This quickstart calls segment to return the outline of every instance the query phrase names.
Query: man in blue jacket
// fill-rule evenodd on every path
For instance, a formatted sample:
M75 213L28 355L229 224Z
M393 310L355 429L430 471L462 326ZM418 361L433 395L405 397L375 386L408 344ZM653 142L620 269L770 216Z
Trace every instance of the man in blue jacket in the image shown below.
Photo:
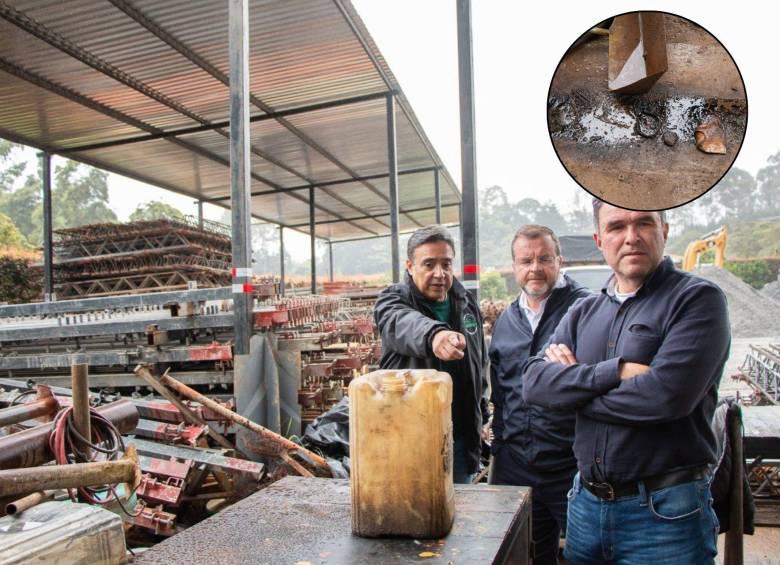
M669 227L661 212L625 210L594 200L595 240L614 274L600 294L583 299L569 311L555 331L543 355L532 358L525 368L523 394L527 402L552 409L576 409L577 415L574 449L579 471L570 494L565 555L568 563L714 563L718 527L709 490L708 465L715 462L716 440L711 427L720 379L730 346L730 331L725 294L713 283L676 269L670 259L662 257Z
M527 403L522 398L522 367L529 357L536 355L549 338L565 313L578 299L590 294L588 290L560 272L562 260L559 239L550 228L539 225L525 225L518 229L511 244L514 275L521 292L502 314L495 324L489 352L491 364L491 400L494 406L491 483L532 487L532 529L535 564L557 564L558 548L561 531L566 529L567 494L576 471L576 462L572 449L574 438L575 410L545 410Z

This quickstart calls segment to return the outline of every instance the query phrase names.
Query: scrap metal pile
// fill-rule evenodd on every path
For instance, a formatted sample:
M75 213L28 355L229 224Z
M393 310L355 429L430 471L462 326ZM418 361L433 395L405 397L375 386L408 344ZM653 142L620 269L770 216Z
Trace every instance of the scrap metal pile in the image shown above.
M120 224L95 224L56 231L53 248L55 292L59 298L98 296L181 289L191 287L216 287L230 284L231 245L228 228L222 224L205 221L201 228L196 218L187 217L181 220L164 219Z
M305 476L330 476L330 469L321 457L235 413L233 400L223 401L205 397L167 375L155 376L148 367L140 366L134 370L140 381L150 385L164 399L124 398L87 393L86 386L69 389L38 386L30 389L25 382L4 379L0 384L0 490L5 496L0 514L19 514L33 505L54 497L95 504L111 509L123 517L127 538L137 545L152 543L160 537L171 535L289 473ZM79 389L85 394L81 405L91 412L91 428L84 434L77 434L70 413L75 413ZM241 429L253 439L246 443L253 451L246 453L236 447L234 438ZM74 384L80 366L86 383L86 365L74 366ZM107 461L106 452L120 455L117 461ZM63 433L70 439L65 443L57 443ZM55 459L59 466L43 465ZM113 430L113 437L102 431ZM261 455L266 463L257 462ZM91 442L82 442L87 435Z
M776 405L780 404L780 344L769 344L765 346L750 345L750 349L745 358L739 371L731 378L745 382L754 390L750 400L753 405L771 404Z

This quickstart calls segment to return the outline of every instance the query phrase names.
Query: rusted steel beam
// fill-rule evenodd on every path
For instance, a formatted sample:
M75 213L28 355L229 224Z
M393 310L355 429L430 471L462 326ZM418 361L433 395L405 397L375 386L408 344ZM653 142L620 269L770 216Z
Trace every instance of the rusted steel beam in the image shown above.
M139 365L134 370L135 374L145 382L164 398L175 405L189 423L201 426L205 426L208 434L220 445L225 448L240 454L239 450L227 439L206 423L206 421L188 407L165 387L160 382L151 372L148 368Z
M59 404L55 397L51 396L47 396L34 401L22 404L10 406L0 410L0 427L8 426L14 424L35 418L46 416L51 417L59 410Z
M0 438L0 470L34 466L43 464L54 459L54 454L49 450L48 439L52 429L52 424L45 424L24 431ZM138 411L130 400L123 399L97 408L98 412L114 424L121 433L131 433L135 428L138 421Z
M59 489L121 483L134 483L138 464L129 458L117 461L108 461L62 465L43 466L0 471L0 491L10 496L40 491L46 489Z
M159 379L162 384L174 390L183 396L200 403L228 419L256 433L264 441L271 452L276 451L277 455L285 459L282 454L289 456L289 452L298 453L305 457L324 472L331 476L330 468L323 458L286 438L265 428L243 416L229 410L218 403L174 379L166 374ZM291 465L296 471L301 472L295 466Z

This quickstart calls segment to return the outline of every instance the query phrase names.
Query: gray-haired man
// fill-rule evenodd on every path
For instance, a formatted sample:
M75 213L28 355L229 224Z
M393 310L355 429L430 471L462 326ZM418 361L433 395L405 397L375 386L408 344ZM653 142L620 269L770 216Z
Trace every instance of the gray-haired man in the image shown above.
M453 276L454 242L447 229L437 225L422 228L413 233L408 242L405 281L391 286L381 292L375 306L375 319L382 338L382 358L380 364L381 369L415 369L434 368L449 373L453 381L453 399L452 410L454 445L454 480L458 483L470 482L472 475L478 472L483 418L487 421L486 380L485 373L486 355L480 310L475 300Z

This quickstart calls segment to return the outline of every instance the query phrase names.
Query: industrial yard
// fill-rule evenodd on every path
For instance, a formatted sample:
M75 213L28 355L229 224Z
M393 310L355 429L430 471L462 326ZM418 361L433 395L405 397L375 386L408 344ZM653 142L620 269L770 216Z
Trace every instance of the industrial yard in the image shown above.
M453 380L442 365L386 371L387 335L377 318L377 299L394 283L416 284L405 245L412 233L435 224L447 234L456 285L475 306L462 320L463 331L482 340L519 292L510 271L481 267L471 53L470 2L458 0L460 75L461 179L449 171L351 0L190 2L183 0L78 0L65 9L55 0L0 2L0 141L36 148L36 205L25 208L36 237L0 255L0 564L43 563L532 563L534 488L490 481L492 437L488 427L477 430L476 474L454 484ZM725 477L732 528L718 539L721 563L770 562L780 554L780 307L776 281L759 290L726 268L726 224L718 232L694 237L686 254L668 262L716 284L726 296L732 342L718 397L732 401L723 432L736 462ZM725 173L740 150L747 114L741 77L730 77L716 92L702 93L729 126L728 153L703 166L692 147L677 146L675 163L692 163L689 194L663 194L668 173L658 147L606 156L602 140L586 137L577 125L559 123L552 144L580 182L606 173L589 163L602 158L627 173L592 191L605 197L632 192L626 206L652 209L691 200ZM68 203L83 210L79 222L62 220L63 187L89 184L82 177L66 180L67 160L186 197L198 211L122 220L101 216L91 201ZM597 293L611 272L592 238L589 204L564 215L540 200L509 204L499 186L485 230L488 245L502 248L508 265L515 218L500 212L535 208L521 218L558 218L568 275ZM551 86L547 116L561 123L567 111L601 103L585 91L596 87L592 75L579 84L574 65L592 65L607 45L597 39L567 60ZM687 19L671 27L678 61L685 41L697 45L711 69L731 65ZM339 273L333 258L350 263L379 249L389 268L365 274ZM376 402L380 392L419 392L414 410L395 412ZM290 240L305 241L308 254L294 275ZM635 171L650 150L652 194ZM437 528L415 529L429 505ZM503 290L500 299L485 298L490 278ZM760 261L777 281L777 256ZM487 392L473 399L495 417ZM395 484L374 480L389 468ZM750 276L754 257L739 256ZM260 256L279 261L259 269ZM391 501L379 512L370 504ZM433 351L433 333L423 346Z

